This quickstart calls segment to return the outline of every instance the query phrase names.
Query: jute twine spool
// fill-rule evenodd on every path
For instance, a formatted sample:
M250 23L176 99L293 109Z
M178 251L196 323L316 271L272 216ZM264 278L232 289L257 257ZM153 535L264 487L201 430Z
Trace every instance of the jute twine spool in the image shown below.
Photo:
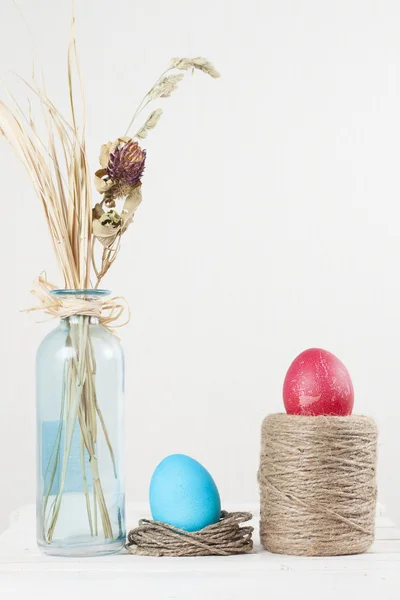
M275 553L311 556L329 556L361 553L367 550L373 542L376 504L376 475L377 429L373 420L363 416L301 416L282 414L275 414L267 416L262 425L261 456L258 476L260 487L261 504L260 517L260 537L264 548Z

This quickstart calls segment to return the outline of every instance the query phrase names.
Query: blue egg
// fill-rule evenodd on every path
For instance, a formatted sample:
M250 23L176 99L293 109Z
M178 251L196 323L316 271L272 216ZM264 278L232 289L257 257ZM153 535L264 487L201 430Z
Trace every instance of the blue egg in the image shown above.
M152 516L154 520L164 522L190 532L197 531L209 525L219 521L221 510L221 502L217 487L210 473L197 461L186 455L180 454L175 454L164 458L155 470L151 479L149 497Z

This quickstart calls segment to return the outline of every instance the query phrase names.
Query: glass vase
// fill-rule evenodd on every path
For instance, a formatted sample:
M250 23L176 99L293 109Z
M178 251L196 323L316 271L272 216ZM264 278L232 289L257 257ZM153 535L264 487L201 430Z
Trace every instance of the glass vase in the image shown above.
M55 290L51 294L87 301L89 314L79 314L61 319L58 327L45 337L38 350L36 363L37 401L37 543L46 554L69 556L95 556L119 551L125 545L124 468L124 355L118 338L101 325L98 318L90 315L93 304L110 293L104 290Z

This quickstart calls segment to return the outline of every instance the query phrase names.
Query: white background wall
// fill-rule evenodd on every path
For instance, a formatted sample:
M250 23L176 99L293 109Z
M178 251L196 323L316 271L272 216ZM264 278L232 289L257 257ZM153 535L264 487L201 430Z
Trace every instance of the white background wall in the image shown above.
M351 372L356 392L355 412L375 416L380 428L379 469L380 496L393 517L400 519L399 455L400 281L400 4L395 0L202 0L77 0L77 33L89 111L88 143L95 171L100 144L123 133L137 103L172 56L206 55L224 75L218 82L200 74L186 80L174 97L164 101L164 119L145 144L149 157L143 184L144 199L113 271L104 283L129 300L134 317L122 334L127 361L128 499L146 499L150 475L159 460L171 452L184 452L197 458L213 473L223 499L239 502L256 499L260 423L265 414L282 410L281 387L289 362L306 347L321 346L340 356ZM40 324L18 310L31 305L29 290L33 278L44 269L52 281L59 282L41 208L29 182L4 141L0 145L1 222L1 275L0 527L6 525L8 513L20 504L34 501L35 464L34 451L34 355L37 346L52 324ZM66 107L65 55L69 32L70 0L19 0L36 41L37 54L56 105ZM30 76L30 38L11 0L0 0L0 72L22 101L26 94L9 71Z

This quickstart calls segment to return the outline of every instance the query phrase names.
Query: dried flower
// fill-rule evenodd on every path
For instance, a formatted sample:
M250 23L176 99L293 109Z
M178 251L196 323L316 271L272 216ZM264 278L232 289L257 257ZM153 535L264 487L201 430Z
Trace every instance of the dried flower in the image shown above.
M146 121L142 127L138 131L135 136L139 139L143 139L147 136L148 132L154 128L157 124L162 114L162 109L158 108L151 113Z
M130 191L125 200L121 215L114 211L105 212L101 205L98 202L93 209L93 234L104 247L109 249L112 248L117 239L127 230L128 226L132 223L134 214L142 199L141 183L134 188L130 188ZM102 269L105 269L103 264Z
M170 97L171 93L176 90L179 82L184 78L184 74L175 74L163 77L151 90L149 94L149 101L154 100L158 98L165 98Z
M146 151L142 149L136 141L131 140L120 147L116 147L113 153L111 153L106 170L107 176L111 179L114 184L123 185L134 187L139 184L145 167Z
M105 212L100 216L99 221L101 225L112 227L117 227L121 225L122 219L120 215L114 210L112 210L108 212Z
M98 191L103 196L101 204L97 204L93 210L93 233L96 239L103 245L104 249L101 268L97 274L99 282L111 266L120 247L121 237L133 219L134 213L141 201L141 179L145 167L146 153L140 146L138 142L127 136L129 131L137 116L154 100L161 98L168 98L177 88L179 83L184 77L184 73L169 73L175 69L185 71L192 69L196 69L206 73L215 78L220 76L212 63L201 57L190 58L172 58L170 69L167 69L141 101L128 126L125 136L102 145L100 153L100 163L101 167L95 174L95 184ZM152 111L145 122L134 137L140 140L146 138L147 134L156 126L162 114L162 110L158 108ZM126 199L120 215L115 211L116 201L122 198ZM106 213L103 208L110 209Z
M170 63L171 67L180 70L187 70L191 68L196 69L208 74L214 78L219 78L220 76L219 72L217 71L212 63L206 59L202 57L196 57L191 59L187 58L181 58L173 58Z
M104 168L95 172L94 182L97 190L100 194L106 194L112 187L114 185L112 180L108 178L104 179L107 175L107 170Z
M196 69L201 71L209 75L214 78L220 77L220 75L212 63L203 57L185 58L176 57L170 60L170 66L161 76L142 100L128 125L125 135L129 132L137 116L153 101L160 98L168 98L177 88L179 83L184 77L183 73L166 74L175 69L185 71L192 69L192 73ZM147 136L147 131L152 128L143 126L137 133L135 137L142 139ZM158 111L154 111L149 118L150 120ZM106 152L111 151L108 145ZM161 113L158 114L157 122Z
M114 208L116 205L116 200L124 198L128 195L133 188L131 186L124 184L120 184L116 183L104 194L103 198L105 206L109 208Z
M106 169L110 158L110 154L114 152L116 148L120 146L123 143L127 143L133 139L130 137L119 137L113 142L109 141L108 143L102 145L100 152L99 162L102 168Z

